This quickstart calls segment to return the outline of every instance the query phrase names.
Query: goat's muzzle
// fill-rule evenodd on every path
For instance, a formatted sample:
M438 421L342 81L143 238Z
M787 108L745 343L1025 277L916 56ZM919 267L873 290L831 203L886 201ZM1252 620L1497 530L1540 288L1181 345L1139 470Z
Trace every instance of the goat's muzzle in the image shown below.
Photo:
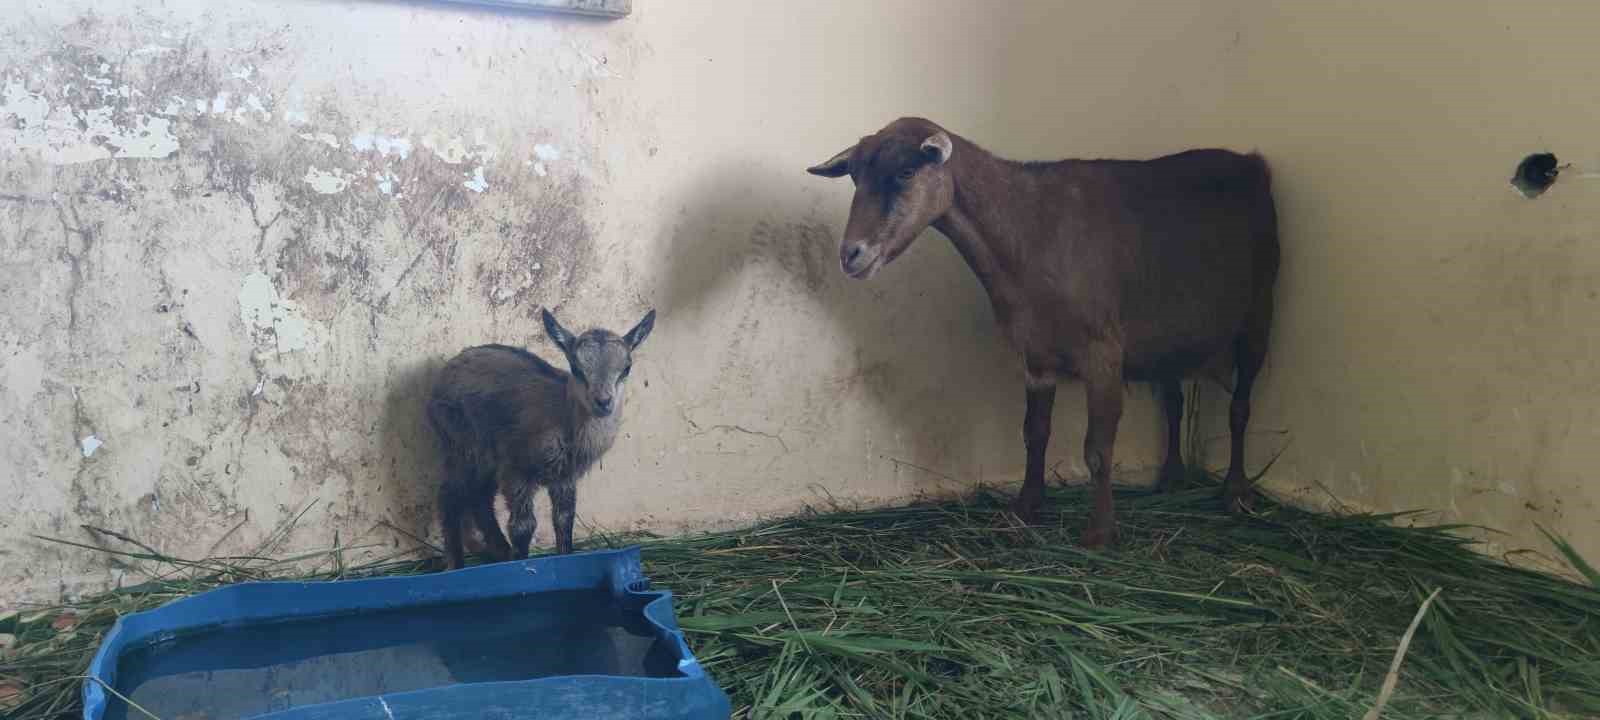
M840 268L846 275L856 279L862 279L870 275L876 267L881 256L881 250L873 248L862 242L846 242L841 244L840 253Z

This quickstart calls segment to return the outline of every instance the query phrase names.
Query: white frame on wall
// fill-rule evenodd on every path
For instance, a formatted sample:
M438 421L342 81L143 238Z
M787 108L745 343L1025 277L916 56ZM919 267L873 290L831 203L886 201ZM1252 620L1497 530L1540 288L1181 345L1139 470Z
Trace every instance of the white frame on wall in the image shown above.
M528 10L611 18L618 18L626 16L631 12L632 0L438 0L441 2L488 7Z

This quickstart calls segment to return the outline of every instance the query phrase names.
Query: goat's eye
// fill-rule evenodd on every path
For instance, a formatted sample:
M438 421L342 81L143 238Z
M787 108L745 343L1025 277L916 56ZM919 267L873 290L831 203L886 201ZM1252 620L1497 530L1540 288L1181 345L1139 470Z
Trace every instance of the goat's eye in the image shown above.
M620 375L620 379L626 379L631 372L631 364L623 369Z
M917 171L916 168L906 168L897 173L896 178L899 182L904 183L908 182L914 178Z

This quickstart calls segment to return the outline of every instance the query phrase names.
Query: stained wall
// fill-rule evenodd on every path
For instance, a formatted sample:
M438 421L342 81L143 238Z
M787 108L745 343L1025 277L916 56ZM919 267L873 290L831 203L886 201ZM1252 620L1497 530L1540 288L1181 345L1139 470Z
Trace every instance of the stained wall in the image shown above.
M845 280L833 260L850 188L802 171L900 114L927 115L1005 155L1153 154L1225 139L1226 59L1237 50L1236 17L1158 3L1093 3L823 2L776 11L763 3L640 0L629 18L611 22L402 0L16 2L0 24L0 482L14 506L0 516L0 602L45 601L140 578L140 568L34 537L118 545L83 528L110 529L179 556L349 547L351 560L402 551L433 532L434 452L420 420L421 397L436 366L466 345L505 341L552 353L536 317L547 306L572 325L626 328L652 307L661 314L632 376L623 437L579 492L580 528L681 530L745 523L812 504L882 502L1014 480L1022 469L1020 368L1001 346L980 289L947 242L933 233L871 284ZM1130 471L1151 464L1162 446L1156 417L1142 393L1131 407L1119 457ZM1060 401L1052 462L1067 479L1081 474L1082 392L1067 390Z

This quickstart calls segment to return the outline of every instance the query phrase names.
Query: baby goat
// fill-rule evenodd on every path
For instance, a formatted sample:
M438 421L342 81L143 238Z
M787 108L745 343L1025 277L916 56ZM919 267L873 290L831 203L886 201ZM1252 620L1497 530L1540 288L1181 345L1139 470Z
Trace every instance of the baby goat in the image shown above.
M548 310L542 312L546 332L566 357L571 373L560 370L525 349L494 344L467 348L444 366L427 405L427 419L443 450L444 474L439 493L440 513L449 569L463 567L463 522L475 522L494 561L526 558L536 525L532 502L539 486L547 488L558 554L571 553L577 482L612 445L620 427L624 385L632 367L632 354L654 328L654 309L622 337L601 328L573 336ZM496 491L505 497L509 510L509 545L493 512Z

